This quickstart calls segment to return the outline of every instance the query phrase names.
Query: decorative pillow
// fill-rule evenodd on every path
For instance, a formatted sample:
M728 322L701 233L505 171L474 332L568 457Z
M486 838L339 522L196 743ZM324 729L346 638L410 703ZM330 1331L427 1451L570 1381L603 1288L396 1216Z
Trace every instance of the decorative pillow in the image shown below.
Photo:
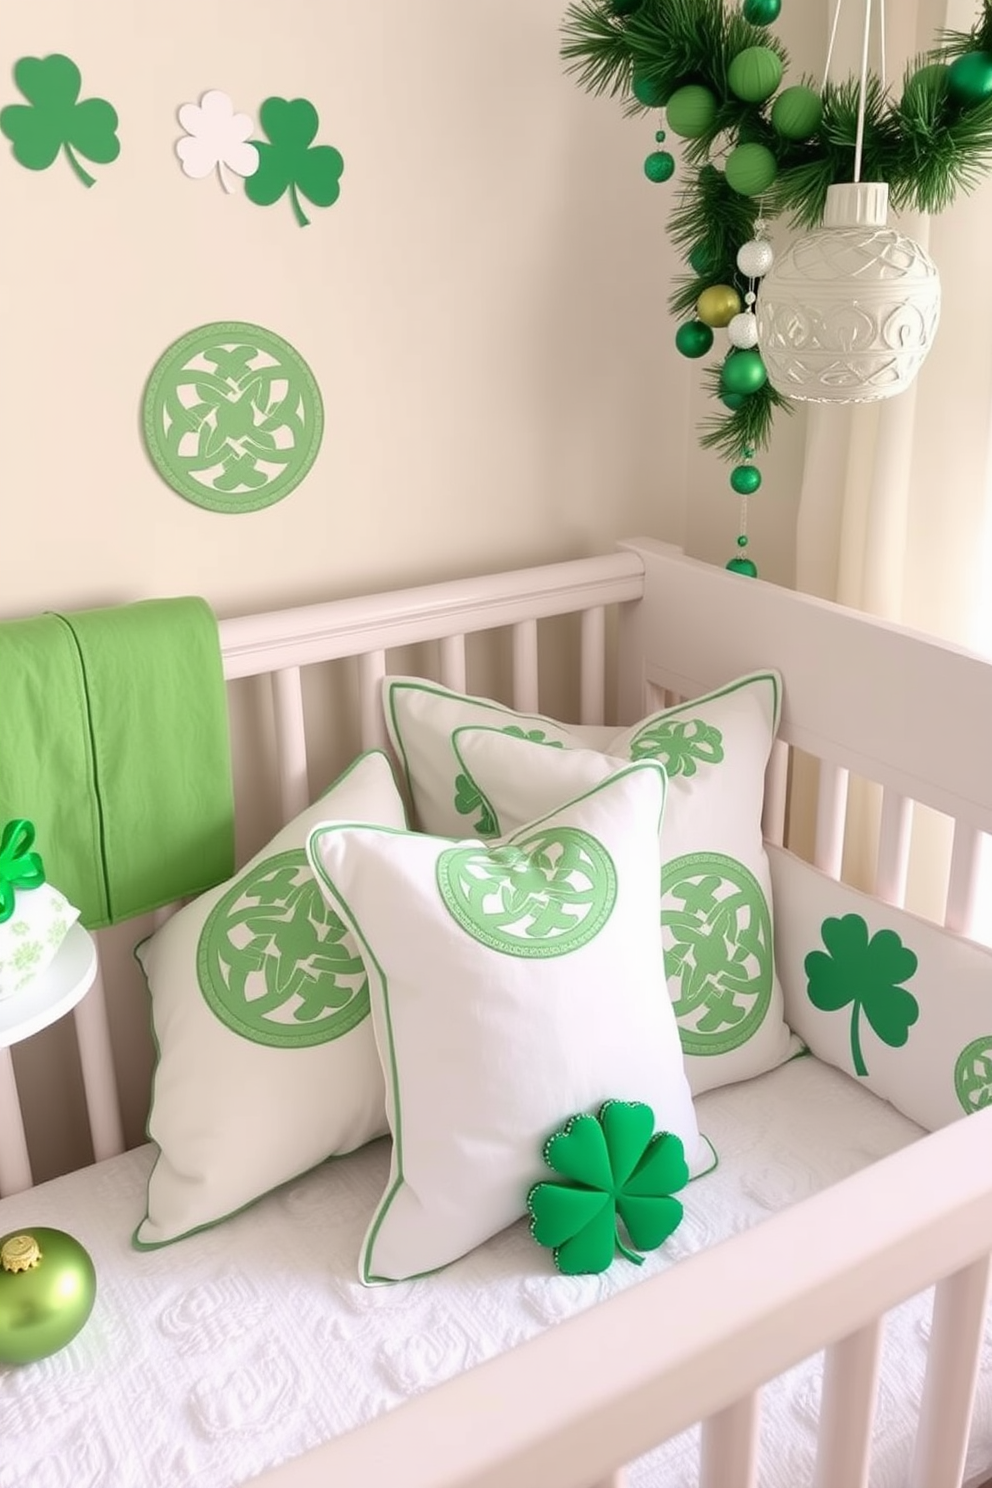
M361 756L322 798L292 821L234 877L182 909L135 951L147 978L158 1057L148 1131L160 1149L148 1186L147 1213L133 1237L137 1248L157 1247L221 1220L330 1155L348 1153L386 1131L383 1078L370 1022L368 980L357 944L320 893L307 862L305 844L312 827L331 818L405 828L404 809L386 755L374 752Z
M450 742L455 774L467 781L497 830L508 831L604 778L626 757L657 757L667 770L669 785L661 850L660 904L670 993L678 1023L693 1094L763 1073L800 1051L800 1043L788 1030L774 963L771 880L760 829L765 769L778 718L779 680L774 673L751 675L713 694L656 715L615 736L608 755L574 748L550 748L492 728L460 727Z
M525 1213L528 1191L542 1175L543 1145L568 1112L596 1110L607 1099L647 1103L661 1127L681 1139L691 1173L710 1167L713 1153L699 1136L671 1006L655 992L663 966L656 897L664 774L651 762L628 766L584 796L494 844L338 825L316 827L307 854L332 907L354 930L369 968L375 1036L386 1075L386 1109L394 1140L390 1180L363 1242L359 1273L366 1284L410 1278L452 1262Z
M784 849L769 848L776 905L776 949L788 1020L817 1057L849 1074L929 1131L992 1104L992 951L834 881Z

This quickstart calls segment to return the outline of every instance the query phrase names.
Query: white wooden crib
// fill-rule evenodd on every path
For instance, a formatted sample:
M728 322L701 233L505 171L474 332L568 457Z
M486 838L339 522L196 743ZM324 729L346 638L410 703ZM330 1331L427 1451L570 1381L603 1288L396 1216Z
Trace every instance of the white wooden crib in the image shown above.
M620 1488L625 1464L696 1422L703 1422L698 1488L756 1488L761 1386L804 1358L826 1350L814 1488L856 1488L869 1482L874 1403L884 1316L894 1305L937 1283L926 1378L908 1488L948 1488L962 1484L974 1389L980 1363L992 1253L992 1110L986 1110L915 1143L750 1229L256 1479L277 1488ZM281 817L287 821L312 799L303 669L334 661L347 673L340 692L358 697L346 730L352 748L386 746L379 688L398 648L415 647L424 673L457 690L473 690L477 633L500 632L487 664L510 674L504 700L520 711L553 711L546 694L564 688L541 643L542 620L573 615L575 630L554 652L578 657L576 722L634 721L662 698L694 697L746 671L775 666L784 676L784 713L767 780L765 832L771 843L796 842L795 751L819 760L811 856L832 877L841 876L849 781L858 777L882 787L873 893L890 904L904 902L915 803L954 821L942 922L955 934L973 935L992 915L979 893L982 837L992 832L992 664L935 641L771 585L743 580L645 539L600 557L220 622L226 678L270 677L276 747L272 761ZM109 1159L125 1148L107 1011L114 1000L99 980L74 1013L94 1156ZM17 1195L31 1186L31 1121L21 1122L10 1052L0 1049L0 1193ZM992 1479L992 1459L970 1478L969 1488ZM953 720L955 749L949 764L947 722ZM12 1377L0 1371L0 1407Z

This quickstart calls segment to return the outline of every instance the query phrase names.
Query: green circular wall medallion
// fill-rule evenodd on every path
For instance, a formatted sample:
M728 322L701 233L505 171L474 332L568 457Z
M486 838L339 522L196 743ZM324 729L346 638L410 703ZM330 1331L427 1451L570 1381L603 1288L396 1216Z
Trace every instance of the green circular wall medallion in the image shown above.
M142 412L145 443L156 469L174 491L201 507L220 512L249 512L274 504L290 493L305 477L317 455L324 427L321 395L309 366L290 344L271 331L247 322L218 322L197 327L172 344L155 365L144 393Z
M514 845L489 850L471 846L448 849L439 856L436 873L439 890L452 917L474 939L496 951L527 958L546 958L570 953L589 943L608 921L616 900L616 870L608 852L595 838L578 828L548 828Z
M661 882L661 924L670 991L674 981L679 987L672 1000L685 1054L719 1056L744 1044L759 1029L770 1004L773 979L773 952L771 919L765 895L753 874L740 861L719 853L693 853L672 860L663 870Z
M343 923L325 902L301 849L291 849L264 860L239 878L215 905L203 927L198 944L197 973L203 997L218 1019L234 1032L254 1042L284 1048L313 1046L338 1038L359 1024L369 1013L368 983L363 963Z
M954 1074L955 1092L964 1111L969 1114L992 1105L992 1035L976 1039L968 1044L957 1059Z

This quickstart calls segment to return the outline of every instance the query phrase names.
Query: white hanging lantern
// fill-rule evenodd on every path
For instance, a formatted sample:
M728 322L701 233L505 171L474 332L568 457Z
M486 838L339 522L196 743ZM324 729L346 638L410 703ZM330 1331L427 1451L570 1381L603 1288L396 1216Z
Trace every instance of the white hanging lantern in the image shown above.
M803 237L780 255L762 281L756 309L759 347L772 385L782 394L797 400L844 403L874 401L900 393L910 385L933 343L939 319L940 283L936 266L921 245L887 224L888 184L856 182L829 186L823 227Z

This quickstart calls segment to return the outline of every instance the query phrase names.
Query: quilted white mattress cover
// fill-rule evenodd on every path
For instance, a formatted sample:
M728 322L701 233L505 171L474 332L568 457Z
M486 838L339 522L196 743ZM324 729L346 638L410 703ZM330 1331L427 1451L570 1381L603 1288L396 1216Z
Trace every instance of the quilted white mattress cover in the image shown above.
M521 1221L440 1275L393 1287L366 1289L357 1281L356 1258L364 1229L387 1176L386 1142L317 1169L209 1232L152 1253L135 1253L129 1239L140 1217L153 1151L149 1146L0 1202L0 1233L41 1223L67 1229L87 1246L97 1267L98 1299L88 1326L66 1350L34 1365L0 1369L0 1488L227 1488L360 1422L715 1242L755 1223L917 1138L921 1130L846 1076L806 1056L754 1081L708 1093L697 1101L700 1122L721 1155L719 1168L686 1189L684 1224L640 1270L621 1260L601 1277L561 1278ZM905 1482L912 1427L920 1396L931 1301L929 1294L905 1305L888 1323L872 1488L893 1488ZM820 1361L810 1360L767 1388L763 1397L761 1488L793 1488L807 1480L814 1452ZM698 1433L694 1429L634 1465L632 1488L685 1488L694 1483ZM992 1328L988 1327L967 1476L992 1466Z

